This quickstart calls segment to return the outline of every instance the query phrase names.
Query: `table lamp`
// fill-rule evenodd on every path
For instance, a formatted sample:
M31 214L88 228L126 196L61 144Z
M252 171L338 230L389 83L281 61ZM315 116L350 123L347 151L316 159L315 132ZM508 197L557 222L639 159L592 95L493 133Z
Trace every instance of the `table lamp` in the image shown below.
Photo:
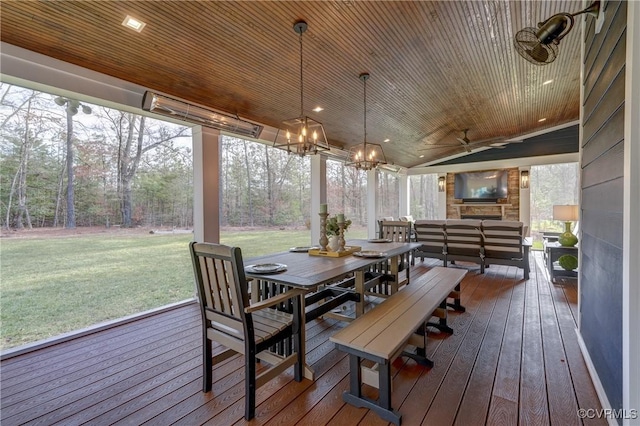
M579 205L553 205L553 219L556 220L565 222L565 232L558 236L558 241L562 246L571 247L576 246L578 239L571 231L571 222L579 219Z

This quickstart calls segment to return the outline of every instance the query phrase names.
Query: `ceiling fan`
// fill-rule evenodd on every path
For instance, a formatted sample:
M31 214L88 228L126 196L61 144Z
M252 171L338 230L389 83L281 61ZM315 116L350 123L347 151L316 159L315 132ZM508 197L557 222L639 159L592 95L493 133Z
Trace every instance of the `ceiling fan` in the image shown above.
M502 149L509 143L519 143L523 141L519 140L507 141L505 137L497 137L476 141L472 141L468 138L467 133L469 129L463 129L464 135L465 136L456 138L457 140L466 151L470 153L473 147L481 145L487 147ZM456 147L459 145L451 144L435 144L421 149L421 150L438 149L444 149L446 148L451 149Z

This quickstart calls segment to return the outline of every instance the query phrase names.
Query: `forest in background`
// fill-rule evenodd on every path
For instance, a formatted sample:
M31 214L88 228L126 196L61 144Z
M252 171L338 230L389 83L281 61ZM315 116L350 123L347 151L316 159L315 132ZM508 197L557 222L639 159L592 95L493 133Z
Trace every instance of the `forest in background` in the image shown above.
M3 229L54 227L98 226L191 228L193 224L193 175L190 128L134 114L2 83L0 87L0 180L0 216ZM227 136L222 138L221 171L222 191L221 208L221 225L225 227L300 227L309 225L311 182L309 157L302 158L260 143ZM331 213L342 212L356 224L364 226L367 222L366 201L366 172L345 166L343 162L327 160L327 199ZM411 213L416 218L435 217L437 210L436 176L426 175L410 177ZM399 179L394 173L379 172L377 216L398 216Z
M0 87L1 187L0 191L2 227L14 229L41 227L109 226L116 225L127 227L143 225L186 227L192 225L192 167L190 141L191 135L189 127L174 125L134 114L76 101L3 83Z

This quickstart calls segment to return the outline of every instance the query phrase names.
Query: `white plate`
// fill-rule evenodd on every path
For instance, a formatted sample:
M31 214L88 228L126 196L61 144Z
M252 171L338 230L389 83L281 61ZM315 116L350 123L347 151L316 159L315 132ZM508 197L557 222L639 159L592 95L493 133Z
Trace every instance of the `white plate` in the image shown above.
M392 241L389 239L369 239L368 242L373 243L387 243Z
M354 255L355 256L369 258L377 258L386 257L387 253L383 252L368 250L365 250L353 253Z
M287 265L278 263L266 263L264 264L260 264L250 265L245 268L248 272L260 274L268 274L280 272L287 270Z
M289 252L308 252L312 247L307 246L305 247L293 247L289 249Z

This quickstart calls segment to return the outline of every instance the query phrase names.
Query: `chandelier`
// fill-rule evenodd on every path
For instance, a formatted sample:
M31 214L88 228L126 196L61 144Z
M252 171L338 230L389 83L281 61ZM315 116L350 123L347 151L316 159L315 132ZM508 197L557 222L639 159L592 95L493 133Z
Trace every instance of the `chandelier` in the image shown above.
M381 145L367 142L366 100L366 83L370 76L369 73L363 73L358 77L364 82L364 138L363 143L350 148L349 153L349 161L347 164L363 170L370 170L375 168L379 165L386 164L386 159Z
M303 74L303 54L302 35L307 29L307 22L300 20L295 23L293 27L294 31L299 34L300 52L300 116L283 121L283 129L278 130L273 147L284 149L289 153L297 154L303 157L308 154L316 154L320 152L330 150L324 129L321 123L309 117L304 115Z

